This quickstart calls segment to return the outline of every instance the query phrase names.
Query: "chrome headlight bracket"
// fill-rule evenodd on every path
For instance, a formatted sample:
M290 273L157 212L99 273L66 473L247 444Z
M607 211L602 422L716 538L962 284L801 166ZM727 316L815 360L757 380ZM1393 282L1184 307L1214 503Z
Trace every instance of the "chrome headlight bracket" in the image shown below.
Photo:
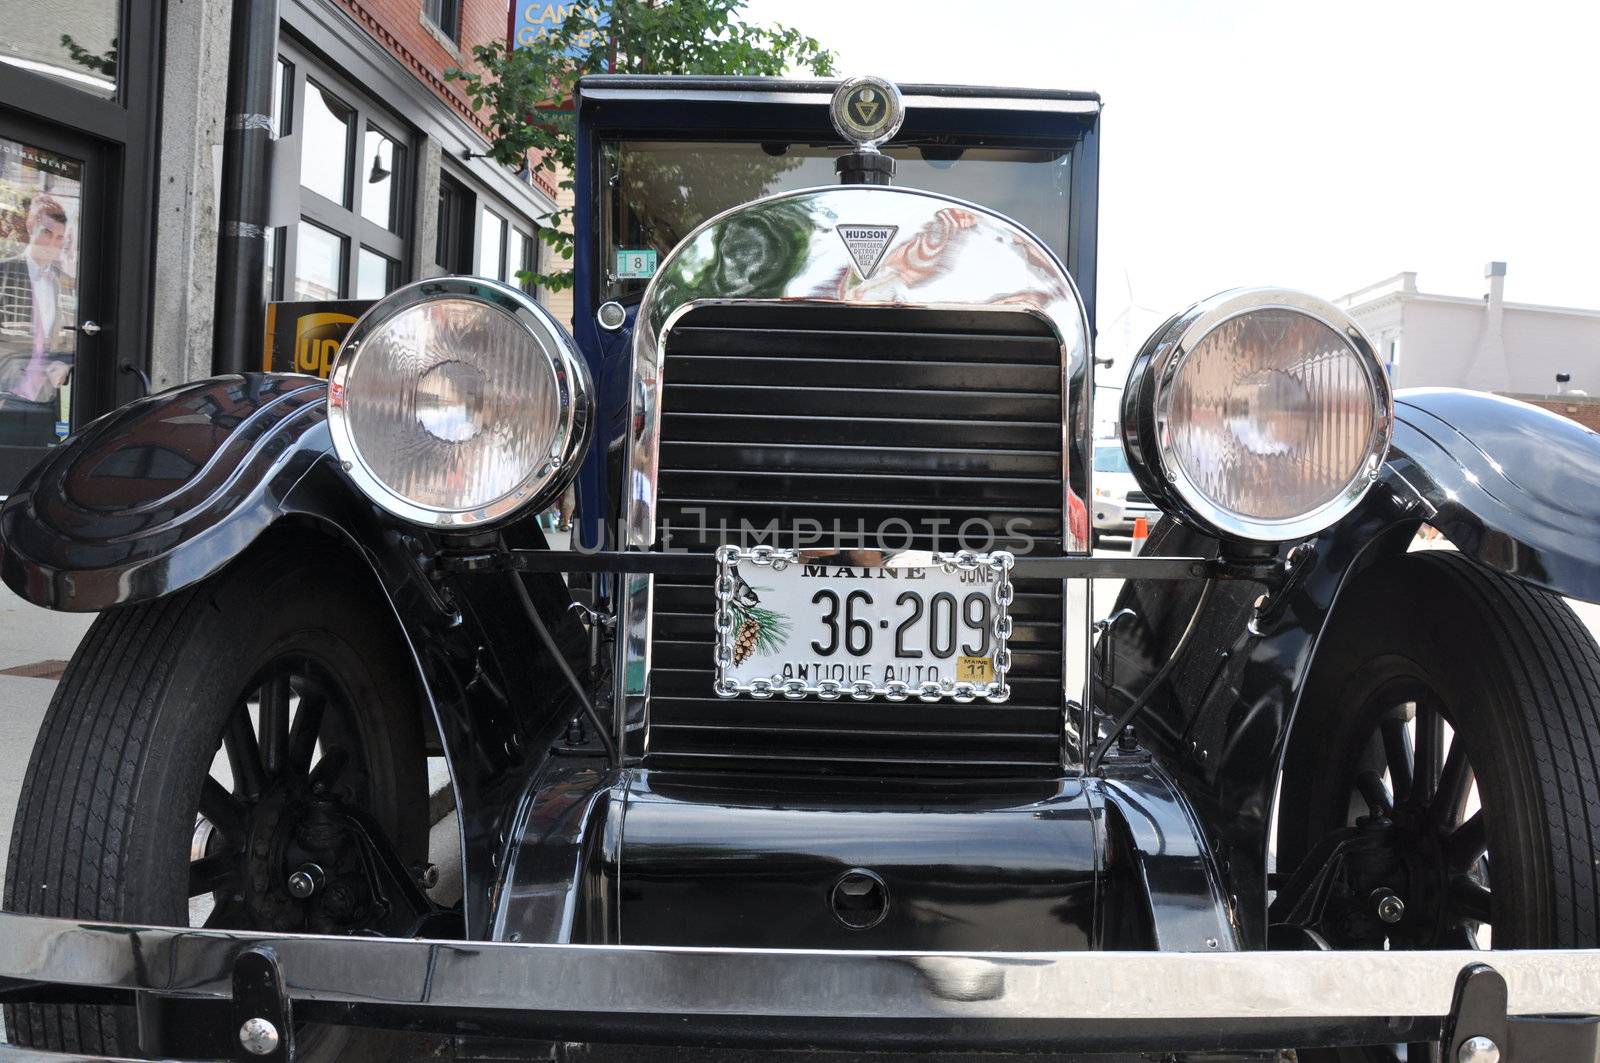
M1121 430L1131 467L1142 489L1157 503L1186 522L1225 538L1267 543L1292 541L1312 536L1340 520L1358 504L1376 478L1389 445L1393 417L1392 394L1388 378L1369 341L1349 316L1323 299L1284 289L1237 289L1214 296L1167 320L1144 344L1134 361L1122 399ZM1300 511L1266 515L1233 509L1215 499L1176 453L1177 434L1188 429L1173 404L1181 373L1202 344L1223 327L1254 315L1271 314L1282 320L1303 319L1325 328L1343 346L1344 366L1358 370L1364 389L1354 413L1369 427L1358 455L1331 475L1328 489ZM1228 392L1238 394L1246 385L1241 379Z
M384 297L356 322L341 347L329 377L328 421L334 448L344 471L366 496L387 512L413 523L436 528L473 528L499 522L523 510L545 507L562 493L576 474L593 431L593 390L588 368L565 329L525 292L502 283L477 277L444 277L415 282ZM426 501L408 496L382 476L351 410L372 397L376 386L392 389L385 399L416 416L425 432L414 385L425 375L374 380L362 374L366 349L407 316L425 313L434 305L451 302L479 306L516 358L532 359L540 374L548 371L549 436L508 475L506 487L489 497L470 497L470 483L464 486L457 504L437 499ZM512 409L484 428L499 433L523 411ZM452 439L417 435L417 440L447 448ZM427 364L427 352L418 348L406 363ZM453 362L439 358L432 367Z

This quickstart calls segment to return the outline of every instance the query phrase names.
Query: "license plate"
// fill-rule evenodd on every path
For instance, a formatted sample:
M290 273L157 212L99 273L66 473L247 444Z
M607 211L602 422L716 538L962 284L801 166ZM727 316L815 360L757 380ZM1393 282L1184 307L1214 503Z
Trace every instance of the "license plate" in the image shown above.
M722 546L718 551L715 691L723 696L907 699L1004 702L1009 696L1006 674L1011 658L1005 644L1013 626L1007 610L1012 598L1010 554L796 550L767 547Z

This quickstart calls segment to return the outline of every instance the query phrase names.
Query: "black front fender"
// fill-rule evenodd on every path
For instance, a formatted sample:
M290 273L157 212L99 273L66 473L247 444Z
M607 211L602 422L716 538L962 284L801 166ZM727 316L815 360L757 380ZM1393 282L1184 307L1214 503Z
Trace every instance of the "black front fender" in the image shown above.
M1389 466L1418 493L1424 506L1422 516L1462 551L1483 564L1547 590L1592 601L1600 600L1600 434L1539 407L1496 395L1452 389L1414 389L1397 394L1395 434Z
M1600 434L1531 405L1488 394L1440 389L1403 392L1397 397L1394 440L1381 480L1350 515L1309 542L1308 562L1289 581L1224 583L1210 599L1164 697L1154 700L1138 731L1173 773L1196 809L1240 911L1246 941L1257 948L1266 941L1266 863L1274 790L1299 704L1316 664L1319 641L1338 611L1350 605L1343 592L1366 567L1409 549L1419 524L1431 523L1462 552L1488 567L1556 593L1600 601ZM1143 618L1115 640L1115 706L1155 674L1197 606L1199 588L1192 584L1129 580L1117 602ZM1199 531L1163 520L1144 549L1148 555L1214 555L1222 544ZM1417 602L1418 621L1425 623L1431 603Z
M96 611L173 594L216 573L280 524L315 528L314 548L343 549L366 564L395 614L449 764L460 818L465 884L465 914L474 937L487 928L499 849L521 787L570 715L570 694L556 663L538 646L508 574L437 576L427 564L439 545L422 531L388 520L346 477L333 453L326 423L326 383L306 376L254 373L204 380L137 401L102 418L51 454L0 508L0 575L20 596L58 610ZM571 600L559 576L549 574L527 580L527 590L567 654L579 658L587 636L568 610ZM542 536L530 520L504 530L517 545L543 546Z
M323 381L305 376L260 373L207 379L136 401L97 420L36 467L0 509L0 576L18 595L41 606L68 611L94 611L175 592L216 572L289 510L284 501L309 470L330 454Z

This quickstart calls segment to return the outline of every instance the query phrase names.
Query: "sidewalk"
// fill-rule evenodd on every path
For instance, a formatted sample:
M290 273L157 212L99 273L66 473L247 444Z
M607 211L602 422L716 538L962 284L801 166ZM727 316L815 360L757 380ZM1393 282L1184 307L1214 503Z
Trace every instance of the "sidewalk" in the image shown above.
M28 604L0 583L0 877L4 869L18 796L36 735L60 673L94 618L94 614L73 614L53 612Z

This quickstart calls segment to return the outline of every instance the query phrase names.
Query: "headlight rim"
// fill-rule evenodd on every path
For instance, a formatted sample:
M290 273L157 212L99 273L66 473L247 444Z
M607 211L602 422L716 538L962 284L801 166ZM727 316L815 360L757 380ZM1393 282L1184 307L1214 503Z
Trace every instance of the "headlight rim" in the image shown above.
M408 284L381 298L354 323L342 344L329 374L328 424L334 451L343 470L365 497L390 514L415 525L440 530L469 531L502 522L531 507L549 504L573 481L593 431L593 388L587 364L564 328L526 292L505 283L483 277L449 276L425 279ZM352 435L344 395L367 339L395 317L425 303L455 298L482 303L505 313L528 333L530 341L552 361L558 397L557 427L549 456L506 492L485 505L451 509L424 505L398 494L370 469Z
M1121 430L1135 476L1150 497L1191 524L1224 538L1261 543L1289 542L1308 538L1335 524L1356 507L1377 478L1393 437L1393 397L1391 383L1371 341L1349 315L1324 299L1290 289L1265 287L1231 289L1203 300L1170 318L1152 334L1136 355L1123 396ZM1184 360L1217 328L1244 315L1264 310L1284 310L1301 314L1329 328L1351 347L1367 379L1373 404L1374 428L1364 460L1346 484L1329 499L1303 514L1281 519L1251 518L1215 504L1189 477L1163 440L1162 428L1170 405L1170 391Z

